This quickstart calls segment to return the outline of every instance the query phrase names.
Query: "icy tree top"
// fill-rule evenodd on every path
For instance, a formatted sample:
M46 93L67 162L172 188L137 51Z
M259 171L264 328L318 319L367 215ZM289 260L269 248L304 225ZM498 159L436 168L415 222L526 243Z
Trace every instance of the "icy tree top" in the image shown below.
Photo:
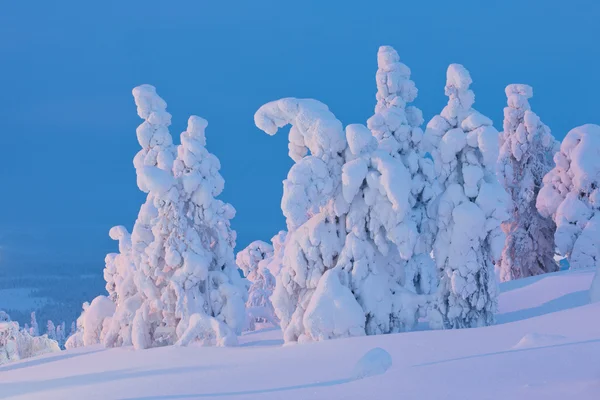
M327 160L336 157L345 149L346 145L342 123L331 113L326 105L316 100L308 99L284 98L264 105L256 112L254 118L256 126L270 135L274 135L278 129L288 124L292 125L289 135L289 155L296 163L310 152L313 156Z
M500 157L501 163L510 153L517 161L521 161L523 155L530 155L529 148L533 142L537 141L537 145L545 148L548 153L548 163L551 163L550 159L555 151L555 141L550 133L550 129L542 123L540 119L536 114L532 112L528 99L533 96L533 90L531 86L520 84L511 84L506 87L505 91L507 98L508 107L504 107L504 116L502 138L502 152ZM541 171L542 175L546 171ZM503 174L502 169L499 173Z
M390 46L381 46L378 51L377 59L378 63L378 70L376 75L378 108L376 112L380 111L384 108L391 104L404 108L406 104L413 101L417 97L418 91L414 83L410 78L411 72L410 68L401 62L398 53Z
M171 136L167 127L171 124L171 116L166 110L166 102L157 95L155 87L145 84L132 89L133 94L138 114L144 121L136 130L138 141L142 148L134 158L134 164L138 177L138 185L141 191L148 192L154 190L160 193L166 192L172 183L169 177L174 158L174 149Z
M273 135L282 127L288 124L292 125L289 134L289 155L296 163L292 166L284 183L284 193L281 205L289 231L294 230L325 207L331 206L335 208L335 201L339 192L339 178L347 144L342 124L324 104L312 99L284 98L264 105L256 112L254 118L256 126L268 134Z
M448 104L443 110L441 115L449 121L453 121L458 118L459 121L465 118L466 114L471 108L475 100L475 96L473 92L470 88L472 81L469 71L463 66L459 64L451 64L447 70L447 82L445 88L445 93L449 98Z
M410 78L410 69L400 61L398 53L391 46L381 46L378 52L378 69L376 75L377 88L375 114L367 120L367 125L379 143L381 149L396 157L401 154L408 155L408 163L416 167L418 156L410 153L422 139L423 133L420 126L423 122L422 111L413 106L407 107L407 103L411 102L417 97L418 91L414 83ZM411 168L412 173L416 173L416 168Z
M188 120L187 130L181 133L181 145L177 147L177 156L173 168L174 175L181 180L183 190L195 205L201 206L204 210L202 214L207 223L214 224L221 218L230 219L235 216L235 209L230 205L214 198L223 192L225 182L219 171L221 167L219 159L207 150L205 132L209 122L199 116L191 116ZM224 231L225 236L230 235Z

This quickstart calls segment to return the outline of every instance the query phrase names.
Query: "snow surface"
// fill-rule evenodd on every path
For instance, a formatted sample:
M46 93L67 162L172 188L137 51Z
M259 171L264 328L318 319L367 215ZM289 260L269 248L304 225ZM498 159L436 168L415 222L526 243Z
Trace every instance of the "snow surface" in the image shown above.
M240 347L224 348L192 346L184 348L175 346L136 351L129 347L106 349L100 346L85 347L16 362L0 366L0 398L22 399L271 399L301 400L308 399L492 399L530 400L535 399L597 399L600 392L600 303L589 304L588 293L594 270L590 268L541 275L500 284L498 325L482 328L415 332L361 337L283 346L280 329L268 328L245 334L239 338ZM371 370L368 377L357 379L357 372Z

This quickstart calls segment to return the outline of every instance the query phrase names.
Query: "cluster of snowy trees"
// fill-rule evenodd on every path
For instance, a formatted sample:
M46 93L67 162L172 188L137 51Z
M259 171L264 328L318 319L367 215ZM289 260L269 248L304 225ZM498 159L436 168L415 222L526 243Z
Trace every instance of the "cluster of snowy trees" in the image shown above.
M507 86L503 130L500 134L490 119L475 110L471 74L460 64L449 65L445 90L449 103L425 125L422 111L411 105L418 92L410 71L393 48L383 45L378 52L376 111L366 124L343 125L323 103L312 99L285 98L262 105L254 116L256 126L271 136L289 124L289 155L294 162L283 184L282 210L287 226L268 243L256 240L234 257L235 235L230 224L235 208L217 199L224 186L219 160L206 149L206 120L192 115L177 147L169 131L171 117L154 87L145 84L132 90L139 115L143 120L136 133L141 149L134 159L138 188L148 194L131 233L120 225L109 230L110 237L119 242L119 252L107 255L104 273L107 294L85 304L74 334L67 340L67 348L100 343L110 347L131 345L138 349L195 342L218 345L234 345L242 329L254 329L257 323L280 324L286 342L305 342L344 337L409 331L421 320L438 330L492 325L497 306L497 282L556 271L555 248L570 261L572 268L599 266L600 157L600 126L588 125L571 130L560 147L528 103L533 88L520 84ZM592 297L600 301L600 272L596 277Z
M11 320L9 314L4 311L0 310L0 365L5 363L52 352L60 351L60 344L56 336L60 331L55 328L42 336L39 335L35 312L31 314L31 328L26 325L21 329L18 323ZM51 325L54 326L51 321L48 321L48 329ZM60 324L57 328L63 328ZM52 332L53 336L49 336Z

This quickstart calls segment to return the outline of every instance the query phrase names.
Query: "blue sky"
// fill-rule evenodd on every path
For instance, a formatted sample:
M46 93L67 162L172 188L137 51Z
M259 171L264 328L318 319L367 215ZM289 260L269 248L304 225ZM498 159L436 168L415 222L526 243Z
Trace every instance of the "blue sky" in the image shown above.
M110 226L121 224L131 228L144 195L136 188L132 158L139 149L134 132L139 122L131 94L132 87L146 82L155 85L173 113L172 133L176 141L191 113L208 119L208 149L220 158L227 187L222 197L239 211L233 223L240 247L255 239L267 240L285 225L280 209L282 182L290 166L285 133L271 138L253 126L253 113L265 102L287 96L316 98L326 103L344 124L363 122L372 114L375 102L376 51L379 45L390 44L398 50L403 61L410 66L420 94L415 104L423 110L426 120L440 111L446 101L443 92L446 65L461 62L471 71L476 95L475 107L492 118L500 130L505 86L510 83L526 83L535 87L532 107L560 140L570 128L585 123L600 123L600 2L594 0L414 1L180 1L3 1L0 13L0 117L3 135L0 150L0 269L62 263L101 271L105 252L117 249L107 235Z

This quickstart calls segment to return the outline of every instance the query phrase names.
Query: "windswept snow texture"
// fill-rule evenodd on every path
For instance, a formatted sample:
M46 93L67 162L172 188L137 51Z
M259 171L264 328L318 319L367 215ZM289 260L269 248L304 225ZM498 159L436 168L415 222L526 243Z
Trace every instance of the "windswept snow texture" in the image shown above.
M133 352L126 348L108 349L98 346L70 350L0 366L0 397L10 399L86 399L93 400L132 399L165 400L170 399L303 400L308 399L395 400L400 398L426 400L453 399L478 400L566 400L597 400L600 386L600 303L590 304L586 292L594 275L591 268L535 276L500 284L498 325L484 328L419 332L359 337L312 343L299 346L282 346L281 331L273 329L246 333L239 338L240 347L226 348L191 346L184 348L173 346Z

